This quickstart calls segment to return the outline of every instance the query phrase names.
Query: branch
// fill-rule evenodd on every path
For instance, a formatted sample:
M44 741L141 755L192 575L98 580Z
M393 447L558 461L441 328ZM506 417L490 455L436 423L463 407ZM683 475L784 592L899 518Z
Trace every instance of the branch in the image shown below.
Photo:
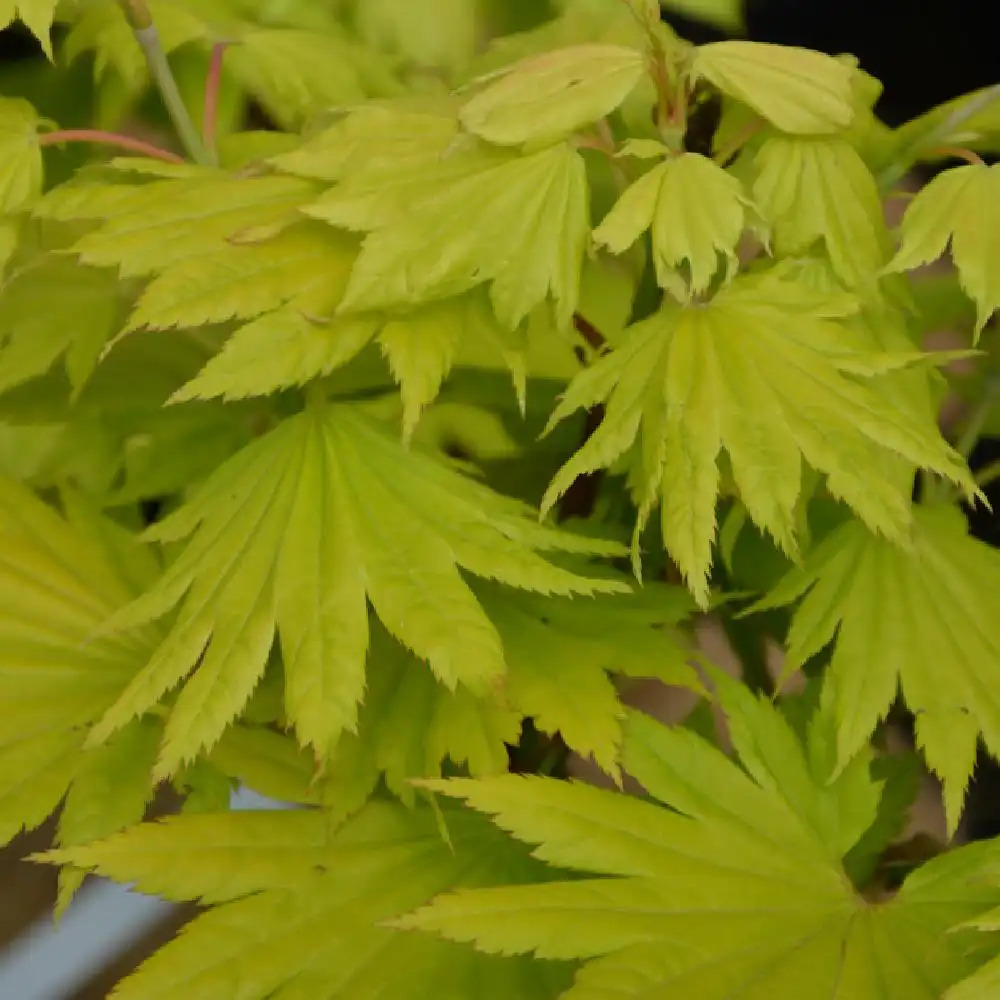
M39 135L38 140L41 146L57 145L69 142L85 142L116 147L170 163L181 164L186 162L183 158L172 152L145 141L117 133L95 129L69 129L53 131Z
M192 160L202 165L214 165L216 159L205 148L184 103L160 40L159 35L145 0L119 0L119 4L136 38L144 52L151 76L157 87L180 139Z
M221 42L213 45L210 64L205 87L202 134L203 144L210 155L215 156L219 97L222 76L223 58L227 43Z

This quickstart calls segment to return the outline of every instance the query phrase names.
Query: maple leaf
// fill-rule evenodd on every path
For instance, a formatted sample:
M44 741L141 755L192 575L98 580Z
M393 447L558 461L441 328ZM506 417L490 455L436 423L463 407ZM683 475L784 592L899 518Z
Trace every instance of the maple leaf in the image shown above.
M386 96L400 90L390 71L390 63L373 50L354 41L339 26L330 24L321 31L286 27L243 27L237 34L238 42L227 54L227 66L248 92L259 101L284 129L294 129L316 113L332 106L352 105L369 96Z
M42 255L10 276L0 290L0 392L46 373L58 357L62 356L71 387L79 389L91 373L104 346L120 325L124 313L115 274L109 270L82 266L71 258L56 253Z
M478 583L474 592L501 636L507 668L502 690L478 696L463 688L451 691L379 628L373 629L365 700L361 709L357 733L344 733L330 756L324 801L334 816L346 815L364 803L382 776L388 788L409 804L414 799L410 779L437 776L445 759L477 776L504 773L509 767L507 744L516 744L523 719L530 718L541 732L560 735L570 749L594 760L610 775L617 776L625 710L610 675L655 679L701 692L703 688L689 663L690 649L675 627L690 610L690 600L682 589L651 584L635 595L605 595L587 602L515 592Z
M490 142L502 145L554 142L610 114L627 98L644 72L644 57L639 49L622 46L592 44L573 46L531 57L509 67L464 104L459 114L462 126Z
M771 226L777 255L801 254L821 239L836 275L847 287L877 291L877 274L888 259L890 249L880 195L871 172L851 145L838 138L773 136L764 142L754 160L753 199Z
M549 429L573 411L608 401L601 426L555 476L541 504L546 512L578 476L610 465L636 443L639 508L636 539L660 497L662 539L701 604L707 602L720 475L717 456L725 448L738 492L752 519L790 555L797 552L795 510L800 494L803 462L825 475L829 492L847 502L872 528L900 542L910 523L910 484L884 480L883 461L891 457L933 469L974 493L967 467L941 437L930 413L903 412L880 392L880 376L922 360L919 352L885 352L867 345L838 320L856 309L845 296L831 298L767 272L761 277L739 277L708 304L668 308L631 327L620 345L573 380L550 418Z
M350 189L336 189L304 210L307 214L353 229L368 230L340 309L353 311L411 306L460 294L490 282L491 301L502 324L514 328L551 294L560 325L567 326L577 305L589 217L589 191L583 158L569 143L560 143L526 154L477 146L417 168L405 159L400 169L407 201L400 201L399 179L388 170L378 173L379 184L396 185L397 190L379 191L374 205ZM431 255L425 250L432 233L437 250Z
M271 158L269 163L284 172L304 178L343 182L319 199L313 207L322 206L325 220L349 229L364 231L391 220L403 218L413 194L429 184L428 168L438 167L437 181L445 185L454 177L476 170L480 162L444 156L461 133L451 101L437 101L413 107L411 102L372 102L351 110L289 151Z
M31 32L39 42L49 60L53 60L53 55L50 35L58 0L0 0L0 30L6 29L15 19L19 19Z
M930 262L942 255L950 244L952 258L958 271L961 286L977 306L975 340L1000 304L1000 217L993 217L1000 195L1000 167L970 164L943 171L921 190L908 206L900 228L902 239L900 249L885 269L891 272L909 270Z
M22 486L0 476L0 713L5 721L0 736L0 843L8 843L19 831L39 826L64 800L57 829L57 842L67 845L104 836L141 819L152 792L151 772L160 725L136 719L103 748L84 749L88 728L111 705L155 648L157 630L146 628L126 637L91 638L99 624L156 574L156 564L124 531L92 515L83 505L70 508L72 520L63 519ZM59 879L59 909L64 907L80 881L69 872Z
M711 43L694 48L692 74L707 80L724 93L745 103L780 130L795 134L825 134L845 129L854 119L852 87L853 69L833 57L804 48L738 40Z
M9 214L28 208L41 194L43 175L43 166L41 149L37 140L38 114L29 102L19 98L0 97L0 214ZM3 12L0 8L0 24L3 24Z
M954 832L961 814L966 786L974 767L979 734L993 753L1000 756L1000 697L996 696L1000 641L988 625L1000 616L1000 554L967 535L966 521L955 509L918 507L907 547L893 546L851 520L833 531L756 608L776 607L802 600L792 619L787 646L788 667L793 670L837 638L828 672L835 702L838 760L847 761L866 743L900 688L916 718L916 737L928 763L944 782L948 830Z
M97 224L69 248L83 263L98 267L116 267L123 278L150 275L198 257L223 253L231 238L245 232L294 221L296 208L315 194L316 185L302 179L278 176L236 177L223 171L184 165L179 175L153 179L144 183L87 181L62 185L45 195L32 210L37 217L61 222L92 221Z
M136 884L141 891L218 904L189 923L182 932L115 989L117 1000L157 1000L182 994L190 1000L214 1000L238 987L241 1000L315 1000L374 1000L383 995L399 1000L510 1000L555 1000L571 980L568 964L488 957L451 944L389 930L383 923L445 889L543 877L548 873L522 849L474 814L443 810L447 842L431 809L410 810L375 802L334 833L322 811L304 810L179 817L137 826L102 843L43 854L41 860L72 864Z
M61 56L70 64L88 52L93 55L95 76L100 79L112 69L133 94L148 83L148 66L145 55L124 15L120 4L111 2L80 4L62 46ZM167 55L190 43L204 41L211 37L211 31L204 19L181 4L167 0L145 0L156 27L160 46ZM202 0L203 11L211 5L211 0Z
M718 686L742 768L688 729L669 729L639 714L630 714L623 763L653 797L647 802L581 784L518 776L425 782L430 789L462 800L535 849L533 855L554 865L598 877L541 884L451 891L391 925L432 932L491 954L532 954L543 959L585 959L564 1000L681 996L695 1000L787 995L832 997L838 1000L937 1000L944 989L975 968L988 951L972 932L945 932L994 905L1000 890L985 883L984 875L996 865L996 845L965 847L929 862L907 878L896 897L875 904L856 894L839 860L875 820L880 794L864 760L834 781L813 765L812 737L804 748L775 708L732 683Z
M736 246L745 227L751 203L744 193L741 182L707 158L695 153L686 153L668 159L654 167L626 190L593 234L596 242L618 255L628 249L646 229L652 227L653 258L659 283L682 301L706 291L718 270L720 252L725 259L728 275L737 269ZM689 266L690 280L687 284L675 273L684 262Z
M284 308L304 314L320 315L335 306L342 296L356 252L356 240L320 224L307 221L293 225L263 242L220 244L162 266L140 296L126 330L139 328L164 329L181 326L195 327L236 319L246 319Z
M617 776L624 709L609 674L633 678L655 678L667 684L702 691L701 683L689 663L691 649L675 627L692 612L690 599L683 589L649 583L638 593L602 596L592 601L546 597L524 593L478 588L481 601L502 635L508 670L504 687L505 698L544 733L559 734L570 748L585 757L591 757L608 775Z
M275 272L289 278L286 293L290 300L237 329L202 370L171 397L172 402L220 397L230 400L271 393L326 375L355 358L370 341L377 343L401 389L404 440L409 441L425 407L435 398L461 350L472 341L485 345L506 362L524 405L524 351L498 323L486 296L480 289L456 298L417 307L403 314L379 313L322 318L311 314L309 296L319 296L326 305L339 301L353 257L333 258L340 238L335 235L327 252L330 262L328 270L317 270L314 284L295 277L297 268L268 251L261 259L276 261ZM227 307L249 312L248 300L240 297L224 308L206 281L205 302L217 311ZM178 308L164 299L169 316ZM313 267L317 258L309 256Z
M215 740L248 699L262 673L277 628L285 663L287 712L302 740L322 754L341 731L353 729L364 684L369 600L388 631L429 663L436 676L452 688L460 683L482 692L502 677L505 667L499 636L458 569L516 587L559 594L627 591L618 580L587 578L549 562L539 552L614 554L618 546L542 527L530 518L530 508L494 493L403 444L351 406L314 406L287 420L226 462L183 507L148 531L149 538L165 542L192 537L157 585L106 624L118 630L160 617L179 603L179 615L151 660L96 727L91 739L99 741L154 704L198 666L179 694L168 720L157 774L166 775Z
M370 0L357 5L354 14L356 31L371 47L396 57L404 64L426 70L443 70L451 80L466 67L479 45L480 12L476 6L461 0Z
M477 776L506 772L509 765L508 746L518 742L522 716L507 699L497 694L476 695L465 686L450 690L435 677L434 673L376 624L371 631L364 703L360 708L357 732L343 732L330 752L324 780L324 803L334 822L357 811L373 793L381 779L391 792L411 807L414 803L413 778L438 776L445 759Z

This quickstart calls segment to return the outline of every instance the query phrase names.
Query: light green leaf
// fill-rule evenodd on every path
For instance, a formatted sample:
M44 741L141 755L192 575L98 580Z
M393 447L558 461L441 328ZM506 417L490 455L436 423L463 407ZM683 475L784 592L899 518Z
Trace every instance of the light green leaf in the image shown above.
M481 601L500 631L508 665L505 693L511 704L545 733L558 733L571 749L594 760L607 774L617 776L624 710L609 674L656 679L668 684L701 691L699 679L689 663L690 649L675 627L691 608L685 591L649 583L642 591L629 595L603 596L589 600L550 598L479 589Z
M970 492L974 489L966 466L942 438L931 414L897 406L880 388L880 373L919 360L909 351L886 368L886 358L838 320L851 305L774 276L739 278L706 305L667 309L631 327L626 341L573 380L550 421L550 426L574 411L607 401L602 425L556 475L541 503L548 511L577 476L611 464L638 440L637 491L640 502L637 536L659 496L663 541L701 604L706 603L719 484L718 453L725 448L737 490L752 519L790 555L796 554L797 516L803 461L825 475L829 492L847 502L870 527L899 542L905 539L910 521L909 483L885 480L885 461L892 458L935 469Z
M829 670L837 728L837 765L842 768L868 740L901 686L904 699L916 716L916 737L928 763L944 782L948 829L954 832L961 814L966 786L974 765L978 733L993 753L1000 755L1000 700L996 676L1000 655L1000 641L988 625L1000 612L996 582L1000 577L1000 555L967 535L963 517L949 508L917 508L909 546L902 549L872 535L860 524L850 521L834 531L808 555L803 566L792 571L758 607L775 607L803 598L795 613L788 638L789 667L799 665L837 638Z
M652 227L653 258L660 284L671 291L680 290L682 299L705 292L717 273L720 253L726 264L727 277L737 269L736 247L746 225L748 212L752 207L739 180L705 157L695 153L685 153L657 165L627 189L594 233L594 239L615 254L621 254L631 246L647 228ZM686 269L680 276L677 271L686 265Z
M422 308L411 315L389 319L379 332L378 341L394 377L401 385L404 440L410 440L423 408L436 397L443 381L451 368L465 331L464 321L467 310L461 308L465 303L451 301Z
M465 128L490 142L505 145L554 142L610 114L624 101L636 85L646 68L641 50L619 46L591 44L579 45L534 56L512 66L501 76L488 84L462 107L459 117Z
M5 29L17 17L29 29L41 45L47 57L52 61L51 29L58 0L0 0L0 30Z
M737 40L702 45L695 49L693 74L709 81L725 94L744 102L779 129L794 134L826 134L846 129L853 121L852 68L832 57L809 49Z
M740 739L749 775L689 730L670 730L641 715L630 716L624 765L665 807L582 785L518 776L427 782L433 790L460 798L533 847L536 858L600 877L571 882L456 890L391 925L428 931L492 954L533 954L541 959L586 959L564 1000L682 996L688 1000L729 1000L733 997L820 996L840 1000L938 1000L943 990L975 968L982 958L969 948L975 932L946 933L955 923L983 913L1000 894L983 876L997 863L996 845L960 849L928 864L909 877L895 899L872 904L854 891L832 850L829 828L817 834L811 805L824 797L823 783L806 774L801 750L765 703L727 707L746 728ZM793 768L783 755L789 750L800 759Z
M292 737L269 728L236 724L226 730L208 758L215 767L261 794L276 801L304 804L316 804L319 800L319 788L312 785L315 778L315 762L305 750L301 749Z
M133 540L117 527L99 521L88 531L85 518L69 524L21 485L0 478L0 714L4 721L0 738L0 843L5 843L23 828L31 829L45 820L70 788L64 823L67 838L79 829L101 827L102 834L116 828L117 820L133 808L129 788L121 788L122 801L110 804L95 793L98 785L118 775L118 759L80 752L89 725L102 714L144 664L155 644L156 630L143 629L128 637L94 638L93 633L107 616L134 596L130 573L119 568L134 563ZM83 783L79 792L73 791L75 777ZM135 815L126 815L122 822L131 822ZM136 757L134 773L142 769Z
M101 79L111 69L119 76L129 91L136 93L148 85L148 68L144 53L117 2L79 4L60 54L69 64L85 53L93 53L95 74ZM203 19L182 4L168 0L146 0L156 27L161 46L168 55L187 43L206 40L211 36L211 31Z
M525 589L564 594L625 590L619 581L587 578L554 565L538 553L550 550L611 555L618 547L538 526L528 509L454 473L427 455L405 449L391 434L347 406L316 406L286 421L226 462L182 508L155 526L149 536L165 542L192 537L156 586L107 625L121 630L161 616L177 604L181 609L165 641L95 730L91 740L101 740L149 708L196 667L170 713L157 773L165 775L215 741L247 700L260 677L276 629L284 655L286 709L301 739L322 755L342 731L353 731L364 685L368 600L390 633L430 663L431 669L451 689L462 683L481 692L502 677L505 667L499 636L458 569Z
M444 842L432 809L407 810L375 803L332 835L323 814L301 811L178 818L137 827L103 843L49 855L174 898L220 900L223 904L201 915L115 990L120 1000L164 1000L183 994L188 1000L216 1000L238 980L241 1000L375 1000L380 994L398 1000L511 1000L555 1000L570 983L568 967L489 957L450 944L389 929L385 921L453 887L533 880L545 871L527 852L477 817L450 809L442 811L451 844Z
M230 239L251 228L258 230L275 224L294 221L296 208L311 198L316 189L312 183L295 178L274 176L236 178L226 172L197 168L184 177L152 180L146 183L71 183L54 188L33 209L37 217L63 222L90 220L98 223L71 248L84 263L99 267L116 266L122 277L147 276L195 257L213 255L224 251Z
M353 3L356 31L372 48L398 58L406 64L423 70L439 69L451 76L465 68L477 49L481 15L477 4L462 0L357 0Z
M69 257L52 254L43 256L11 276L0 289L0 393L46 373L58 358L62 357L72 386L78 390L90 375L104 346L115 332L125 313L113 271L83 266Z
M158 276L146 286L129 321L127 330L142 328L163 329L180 326L196 327L233 319L245 319L286 308L320 316L331 311L342 297L356 253L356 241L317 223L304 222L287 229L267 241L247 244L224 244L200 255L182 259L159 270Z
M397 89L385 61L373 49L362 46L332 25L322 31L277 27L251 27L240 32L239 42L227 52L227 67L247 91L260 102L284 129L295 129L311 116L332 106L352 105L369 96L387 96Z
M31 206L42 192L43 166L41 149L37 139L38 114L29 102L20 98L0 97L0 215L17 212ZM0 25L4 24L4 14L0 0Z
M366 231L404 216L413 193L428 183L428 168L438 167L438 179L445 183L453 177L447 171L450 166L462 174L479 168L479 160L444 156L461 133L451 102L434 102L413 107L410 103L374 102L358 107L315 134L296 149L271 159L277 169L299 177L343 182L317 202L325 211L312 213L348 229Z
M331 751L325 775L323 797L334 822L360 809L382 778L387 788L411 807L416 799L410 779L438 776L446 759L478 776L505 772L509 765L507 745L518 742L522 716L496 694L476 695L463 686L450 691L434 674L376 624L372 630L365 696L359 715L357 733L343 733Z
M923 188L909 204L901 225L902 242L899 251L885 270L896 272L912 269L939 258L951 244L951 255L957 269L961 286L978 307L975 336L977 340L987 322L1000 305L1000 216L996 213L1000 200L1000 166L970 165L945 170Z
M453 177L456 167L467 162L457 153L443 169L453 175L445 185L432 168L424 169L405 216L381 224L365 238L341 308L351 311L409 306L458 295L489 281L493 306L502 324L514 329L551 294L561 326L567 326L577 305L588 221L588 190L583 159L569 144L559 144L528 155L469 153L474 169L464 176ZM307 208L309 214L331 219L323 204ZM433 234L437 252L426 253L428 234Z
M147 806L154 793L152 771L162 727L151 720L137 719L113 737L107 744L83 752L60 815L57 841L61 846L69 847L101 839L142 820ZM59 875L57 913L63 912L83 879L83 872L64 868Z
M228 401L272 393L278 390L304 385L313 379L326 375L350 361L370 342L377 329L377 322L370 316L338 318L327 320L306 315L292 306L285 306L262 315L237 329L217 354L210 358L198 374L175 392L170 399L173 403L220 397Z
M890 250L882 204L874 178L853 147L842 139L775 136L766 140L754 159L753 198L772 229L775 255L784 256L807 252L815 242L822 241L835 274L845 286L875 292L879 272L887 260Z

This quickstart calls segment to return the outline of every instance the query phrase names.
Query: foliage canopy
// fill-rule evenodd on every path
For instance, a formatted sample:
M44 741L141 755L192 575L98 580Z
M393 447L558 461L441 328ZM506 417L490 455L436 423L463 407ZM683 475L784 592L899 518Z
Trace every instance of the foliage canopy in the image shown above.
M982 160L1000 146L996 87L891 131L871 112L880 86L850 58L732 39L695 47L670 30L653 0L325 0L267 4L252 0L0 0L0 27L21 21L52 61L36 81L2 77L0 120L0 843L58 813L57 846L36 860L60 866L60 909L90 871L208 909L115 990L118 998L334 1000L611 999L928 1000L1000 997L1000 845L940 843L928 861L895 866L922 765L941 781L948 838L958 830L979 743L1000 757L1000 554L969 535L962 505L982 503L994 469L975 477L967 460L999 397L1000 169ZM884 221L895 180L916 162L961 156L909 202L897 234ZM643 681L684 689L697 708L672 727L629 707ZM723 622L743 661L739 679L711 664L694 639L705 614ZM299 809L229 813L230 792L240 783ZM885 719L907 709L915 719L915 753L890 751ZM931 353L923 335L942 320L962 325L969 348ZM686 1L676 7L738 33L735 4ZM938 425L949 387L966 394L968 414L954 441ZM148 808L163 783L180 799L178 814L154 819ZM911 273L950 249L955 272L931 280ZM605 773L606 789L578 779L586 759ZM776 644L785 654L779 672L764 663Z

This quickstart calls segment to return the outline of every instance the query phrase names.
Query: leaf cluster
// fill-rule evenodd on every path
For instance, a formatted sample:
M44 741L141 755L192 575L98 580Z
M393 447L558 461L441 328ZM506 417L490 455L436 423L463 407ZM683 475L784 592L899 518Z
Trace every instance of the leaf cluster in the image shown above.
M695 47L661 24L658 3L581 0L536 5L440 0L264 4L251 0L0 3L0 26L19 18L41 42L56 82L89 65L85 130L77 106L0 95L0 842L59 813L55 848L37 860L60 866L60 908L90 871L207 909L113 993L117 998L539 998L954 1000L995 995L1000 888L996 842L961 847L955 838L979 748L1000 757L1000 554L969 535L963 508L986 500L968 454L996 416L999 168L982 161L1000 131L987 91L890 131L871 112L880 86L849 58L734 39ZM918 784L929 773L942 786L942 839L931 860L896 871ZM883 211L898 176L945 145L964 157L912 198L895 233ZM668 727L631 707L649 689L681 690L695 709ZM696 641L708 619L724 627L740 662L727 674ZM237 815L227 808L238 784L299 808ZM942 431L940 409L953 381L971 402L958 435ZM931 352L923 336L943 320L961 325L969 347ZM732 4L677 4L738 31ZM889 720L913 717L913 751L892 751ZM165 783L181 803L175 816L154 817L149 808ZM950 250L953 273L926 281L917 270ZM87 150L73 166L62 148L83 141Z

